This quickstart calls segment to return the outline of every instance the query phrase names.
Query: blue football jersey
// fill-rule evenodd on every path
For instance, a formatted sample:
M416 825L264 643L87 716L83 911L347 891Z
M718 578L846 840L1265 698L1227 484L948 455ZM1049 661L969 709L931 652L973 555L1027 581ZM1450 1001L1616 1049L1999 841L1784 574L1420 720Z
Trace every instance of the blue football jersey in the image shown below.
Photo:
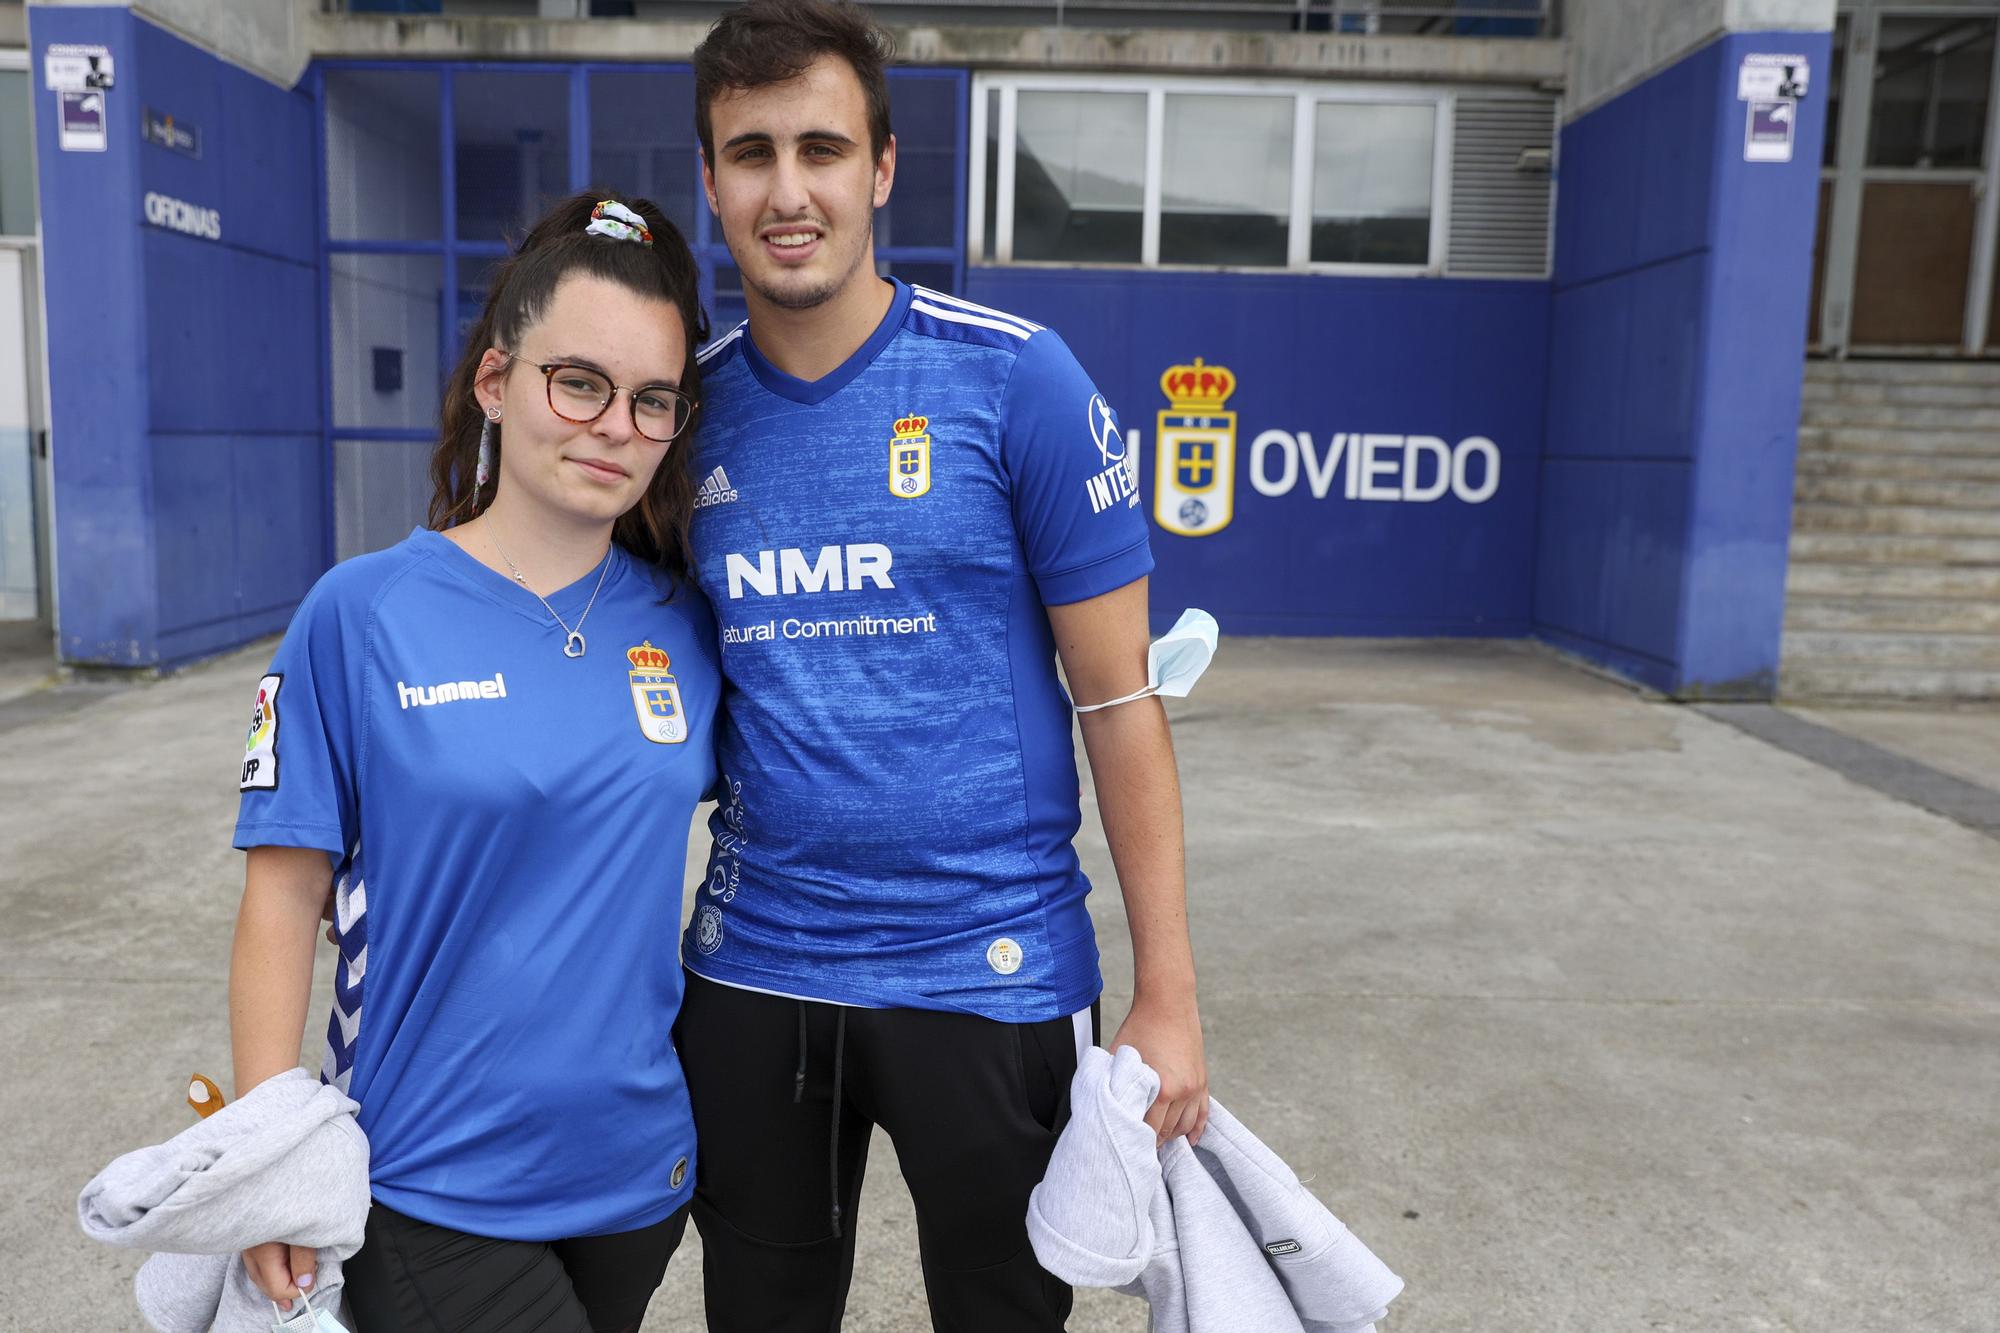
M1147 528L1115 416L1060 338L1038 324L901 282L881 327L844 365L818 381L797 380L769 364L742 326L702 352L706 413L696 455L695 570L717 614L726 687L713 851L683 949L692 970L724 984L846 1004L959 1010L1008 1021L1040 1021L1085 1009L1102 988L1084 878L1071 842L1081 823L1069 701L1059 682L1046 608L1107 593L1151 571Z
M538 599L435 532L418 530L398 546L337 565L309 592L258 689L247 735L235 845L317 847L335 862L339 954L324 1076L360 1102L375 1198L423 1221L488 1237L543 1240L644 1228L686 1203L694 1184L695 1130L670 1029L683 989L676 953L688 822L714 777L713 718L720 691L712 617L698 591L685 586L668 602L663 578L614 547L585 624L586 655L565 658L562 633ZM549 601L574 626L598 584L596 570Z

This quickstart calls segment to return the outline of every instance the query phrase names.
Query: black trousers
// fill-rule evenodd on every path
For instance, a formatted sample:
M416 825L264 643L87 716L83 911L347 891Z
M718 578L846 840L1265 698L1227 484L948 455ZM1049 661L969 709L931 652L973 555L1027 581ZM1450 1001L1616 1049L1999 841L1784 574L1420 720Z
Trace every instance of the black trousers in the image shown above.
M355 1333L636 1333L686 1227L689 1211L685 1206L655 1225L635 1231L539 1243L502 1240L472 1235L419 1221L375 1202L369 1211L363 1248L343 1266L346 1321Z
M1025 1223L1029 1192L1039 1183L1069 1110L1068 1093L1079 1055L1073 1019L1019 1025L936 1011L859 1009L792 1000L718 985L690 973L675 1033L699 1134L698 1184L692 1211L703 1242L705 1299L710 1333L833 1333L841 1325L853 1263L855 1221L870 1133L878 1125L890 1135L915 1204L922 1265L934 1329L942 1333L1060 1333L1072 1305L1071 1289L1039 1267L1028 1242ZM1095 1040L1095 1007L1086 1040Z

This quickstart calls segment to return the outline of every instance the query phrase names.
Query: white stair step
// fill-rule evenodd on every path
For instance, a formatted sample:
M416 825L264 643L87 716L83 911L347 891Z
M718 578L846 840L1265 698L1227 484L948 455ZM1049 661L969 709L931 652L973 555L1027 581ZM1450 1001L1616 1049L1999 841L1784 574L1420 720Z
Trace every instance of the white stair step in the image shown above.
M1857 565L1904 564L1927 564L1959 567L2000 566L2000 540L1896 534L1802 531L1795 528L1790 544L1790 558L1794 566L1807 563L1823 563Z
M1797 479L1795 490L1798 501L1856 505L1906 505L1988 510L2000 510L2000 483L1940 481L1802 476Z
M1984 455L1966 455L1943 453L1870 453L1815 448L1803 450L1797 456L1798 473L1819 476L1836 476L1945 481L2000 482L2000 450Z
M2000 381L1989 383L1862 381L1844 381L1809 378L1802 384L1802 400L1808 409L1829 404L1972 408L2000 406Z
M2000 635L2000 600L1966 599L1816 597L1799 595L1787 598L1785 628L1788 635L1795 631L1859 631L1871 633L1920 633Z
M1920 597L1924 598L2000 598L2000 566L1941 567L1913 564L1868 565L1816 563L1793 564L1788 573L1787 588L1791 595Z
M1780 668L1779 696L1789 700L1819 699L1886 700L1940 700L1971 701L2000 699L2000 671L1942 671L1920 668L1889 668L1846 666L1824 666L1803 663Z
M1887 429L2000 430L2000 405L1982 407L1902 406L1883 403L1839 402L1811 404L1801 419L1814 426L1845 426Z
M1828 427L1805 422L1797 434L1801 451L1815 450L1872 453L1948 454L1958 456L2000 456L2000 431L1945 429L1899 429L1848 426Z
M2000 361L1932 360L1850 360L1843 361L1808 360L1804 377L1809 381L1841 383L1952 384L2000 384Z
M2000 509L1989 510L1932 506L1827 504L1804 501L1794 505L1794 531L1807 532L1876 533L1947 537L2000 538Z
M1813 630L1786 630L1783 636L1783 656L1815 667L1849 665L1990 671L2000 674L2000 634L1839 631Z

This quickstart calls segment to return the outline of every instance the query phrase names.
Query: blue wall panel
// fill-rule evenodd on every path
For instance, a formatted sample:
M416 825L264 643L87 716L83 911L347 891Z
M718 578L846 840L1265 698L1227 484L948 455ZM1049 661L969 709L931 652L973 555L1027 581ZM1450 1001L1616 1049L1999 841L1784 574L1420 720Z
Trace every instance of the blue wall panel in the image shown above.
M321 352L319 347L312 102L223 62L122 9L36 9L31 14L37 55L50 42L89 42L111 48L118 77L108 96L107 152L61 152L50 115L41 116L39 167L45 236L61 654L68 660L130 666L171 665L281 627L323 562L329 478L320 433ZM149 194L219 213L221 237L193 236L148 219ZM199 130L199 157L141 140L141 106Z
M1733 73L1743 54L1758 50L1805 54L1819 71L1830 66L1830 37L1820 33L1737 36L1722 43L1726 83L1714 93L1722 149L1712 208L1715 249L1709 272L1709 321L1703 352L1704 411L1698 438L1688 570L1682 606L1683 672L1704 693L1769 696L1775 689L1781 639L1811 261L1825 122L1825 92L1802 103L1790 162L1753 163L1743 160L1744 105L1736 100Z
M966 278L971 299L1044 322L1062 334L1141 443L1140 497L1151 513L1163 371L1200 357L1235 374L1234 518L1209 536L1185 537L1155 525L1155 619L1169 619L1190 604L1213 611L1227 632L1301 634L1520 634L1528 630L1548 322L1547 286L1543 283L976 268ZM1324 474L1337 434L1435 437L1454 449L1471 436L1492 440L1502 458L1499 488L1481 503L1447 493L1435 501L1348 498L1344 444L1339 472ZM1286 431L1291 444L1256 447L1260 435ZM1423 489L1434 464L1426 452L1415 481ZM1299 461L1287 488L1287 456ZM1326 489L1315 495L1316 466Z
M1791 163L1744 162L1744 104L1736 100L1737 67L1747 52L1799 52L1825 69L1826 34L1738 34L1713 43L1572 123L1563 131L1558 244L1549 356L1548 434L1534 611L1536 632L1676 694L1766 698L1775 686L1805 316L1825 92L1804 101Z
M108 142L103 152L64 152L59 148L57 95L42 86L43 51L50 42L102 45L119 57L130 56L135 20L122 8L29 9L43 252L49 367L59 650L66 659L139 666L151 661L158 628L152 574L151 460L144 449L147 352L135 296L143 286L135 229L142 210L136 162L140 151L138 102L124 66L104 108Z

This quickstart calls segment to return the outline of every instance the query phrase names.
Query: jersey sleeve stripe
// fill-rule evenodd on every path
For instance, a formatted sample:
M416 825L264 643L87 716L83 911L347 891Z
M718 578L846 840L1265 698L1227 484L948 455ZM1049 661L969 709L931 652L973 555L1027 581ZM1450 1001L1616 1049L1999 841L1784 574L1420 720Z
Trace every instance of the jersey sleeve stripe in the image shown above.
M1014 324L965 312L949 310L922 300L913 300L911 308L934 318L949 322L982 327L1011 335L1024 341L1032 337L1032 331L1023 329Z
M747 326L747 320L740 323L728 333L699 351L696 357L697 362L704 364L734 341L742 336Z
M961 310L994 319L1006 320L1023 327L1030 332L1042 331L1045 327L1023 317L980 305L955 296L917 285L914 289L919 298L928 302L946 304Z

